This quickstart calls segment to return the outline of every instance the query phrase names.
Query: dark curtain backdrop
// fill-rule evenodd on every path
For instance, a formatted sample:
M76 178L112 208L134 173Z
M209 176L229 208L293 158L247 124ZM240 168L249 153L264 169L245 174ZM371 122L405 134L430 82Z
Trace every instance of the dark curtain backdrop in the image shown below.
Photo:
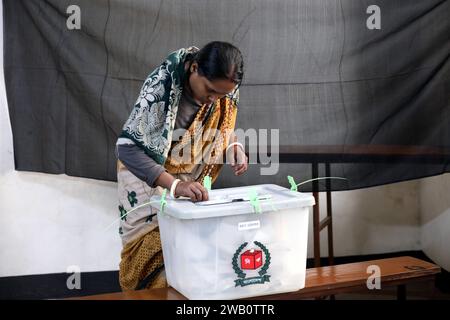
M356 153L350 161L338 152L331 158L320 149L311 148L314 161L330 161L330 175L344 177L349 181L332 181L333 190L347 190L406 180L449 172L450 122L450 61L450 1L431 0L365 1L346 0L258 1L236 0L170 0L164 1L132 0L91 1L65 0L4 0L4 67L8 102L13 132L16 169L116 181L116 162L114 147L118 135L133 106L140 88L147 75L173 50L192 45L200 47L212 40L228 41L239 47L244 54L246 70L236 128L279 129L281 147L333 146L349 151L355 146L375 150L380 146L388 146L386 153L395 152L398 145L445 154L441 157L419 157L411 162L408 157L380 158ZM260 174L261 164L252 164L246 175L236 178L225 168L215 187L268 183L288 186L286 175L293 175L298 183L311 177L309 158L302 163L281 163L277 175L265 176ZM368 5L378 5L381 9L381 30L369 30L366 25ZM81 30L69 30L66 25L68 5L78 5L81 10ZM320 166L318 176L325 176L324 166ZM300 189L309 192L311 185L307 184Z

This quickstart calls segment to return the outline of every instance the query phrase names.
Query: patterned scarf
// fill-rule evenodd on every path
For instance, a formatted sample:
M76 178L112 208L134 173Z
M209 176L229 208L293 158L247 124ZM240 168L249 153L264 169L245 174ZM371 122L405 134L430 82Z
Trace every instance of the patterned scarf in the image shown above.
M230 133L234 130L237 112L237 108L233 99L226 98L216 100L210 109L206 104L201 107L192 123L180 140L172 145L171 154L166 160L165 167L170 174L190 173L194 173L196 181L201 182L206 175L210 176L214 183L223 165L222 158L229 143ZM186 150L191 150L186 162L182 160L180 154ZM204 164L200 167L201 171L197 169L197 164Z
M199 50L195 47L179 49L170 54L165 61L148 76L141 89L140 94L130 115L124 126L120 137L131 139L134 143L140 147L159 164L165 164L172 146L172 137L179 103L186 75L185 66L186 56ZM218 129L221 133L234 129L240 90L237 90L214 102L209 111L207 104L202 106L192 124L179 143L187 143L189 133L197 142L200 133L208 129ZM191 149L192 154L191 159L198 159L198 154L207 147L211 148L214 157L219 158L218 150L224 150L228 144L229 137L221 135L209 141L203 137L202 142L195 148ZM221 166L213 167L206 165L205 169L210 171L203 172L202 177L206 174L210 174L214 181ZM181 163L172 161L165 166L171 168L170 172L176 170L174 166L181 166ZM187 173L193 167L189 166L182 169ZM199 126L198 122L204 124Z

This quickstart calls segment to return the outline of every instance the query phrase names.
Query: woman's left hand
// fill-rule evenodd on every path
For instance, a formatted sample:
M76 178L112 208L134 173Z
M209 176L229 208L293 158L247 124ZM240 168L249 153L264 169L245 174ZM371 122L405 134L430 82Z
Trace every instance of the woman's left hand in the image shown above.
M245 153L242 149L241 147L234 145L236 146L232 146L233 152L233 156L231 160L231 167L232 167L234 171L236 176L242 175L248 168L248 158Z

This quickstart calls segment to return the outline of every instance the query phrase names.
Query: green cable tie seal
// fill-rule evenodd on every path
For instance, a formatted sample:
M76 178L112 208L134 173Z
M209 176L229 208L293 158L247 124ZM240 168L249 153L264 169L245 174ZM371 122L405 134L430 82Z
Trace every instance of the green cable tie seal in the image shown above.
M298 191L298 187L293 177L291 176L287 176L289 182L291 187L290 188L291 191L296 191L296 192Z
M211 190L212 180L211 182L211 177L207 175L206 175L203 180L203 186L209 191Z
M261 213L261 208L259 200L258 195L255 189L252 189L250 192L249 196L251 205L252 205L255 211L255 213Z

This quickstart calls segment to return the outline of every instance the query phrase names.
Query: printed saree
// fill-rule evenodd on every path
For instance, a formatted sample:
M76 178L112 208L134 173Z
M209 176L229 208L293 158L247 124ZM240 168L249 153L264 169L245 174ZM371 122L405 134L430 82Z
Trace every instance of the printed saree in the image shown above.
M236 119L239 94L238 90L216 101L210 105L203 105L197 113L193 121L180 140L172 143L173 130L185 74L184 64L187 53L196 52L196 47L181 49L169 55L165 62L151 73L144 83L137 101L123 129L121 136L130 139L156 161L164 166L167 172L183 181L197 181L201 183L206 175L210 176L214 183L223 165L224 152L229 143L230 135L234 128ZM157 219L157 209L147 206L136 209L128 215L129 211L149 201L150 197L155 194L162 195L162 187L152 188L135 176L118 160L117 166L120 221L119 232L122 238L123 248L121 255L119 278L120 284L123 290L160 287L166 285L163 273L163 259Z

